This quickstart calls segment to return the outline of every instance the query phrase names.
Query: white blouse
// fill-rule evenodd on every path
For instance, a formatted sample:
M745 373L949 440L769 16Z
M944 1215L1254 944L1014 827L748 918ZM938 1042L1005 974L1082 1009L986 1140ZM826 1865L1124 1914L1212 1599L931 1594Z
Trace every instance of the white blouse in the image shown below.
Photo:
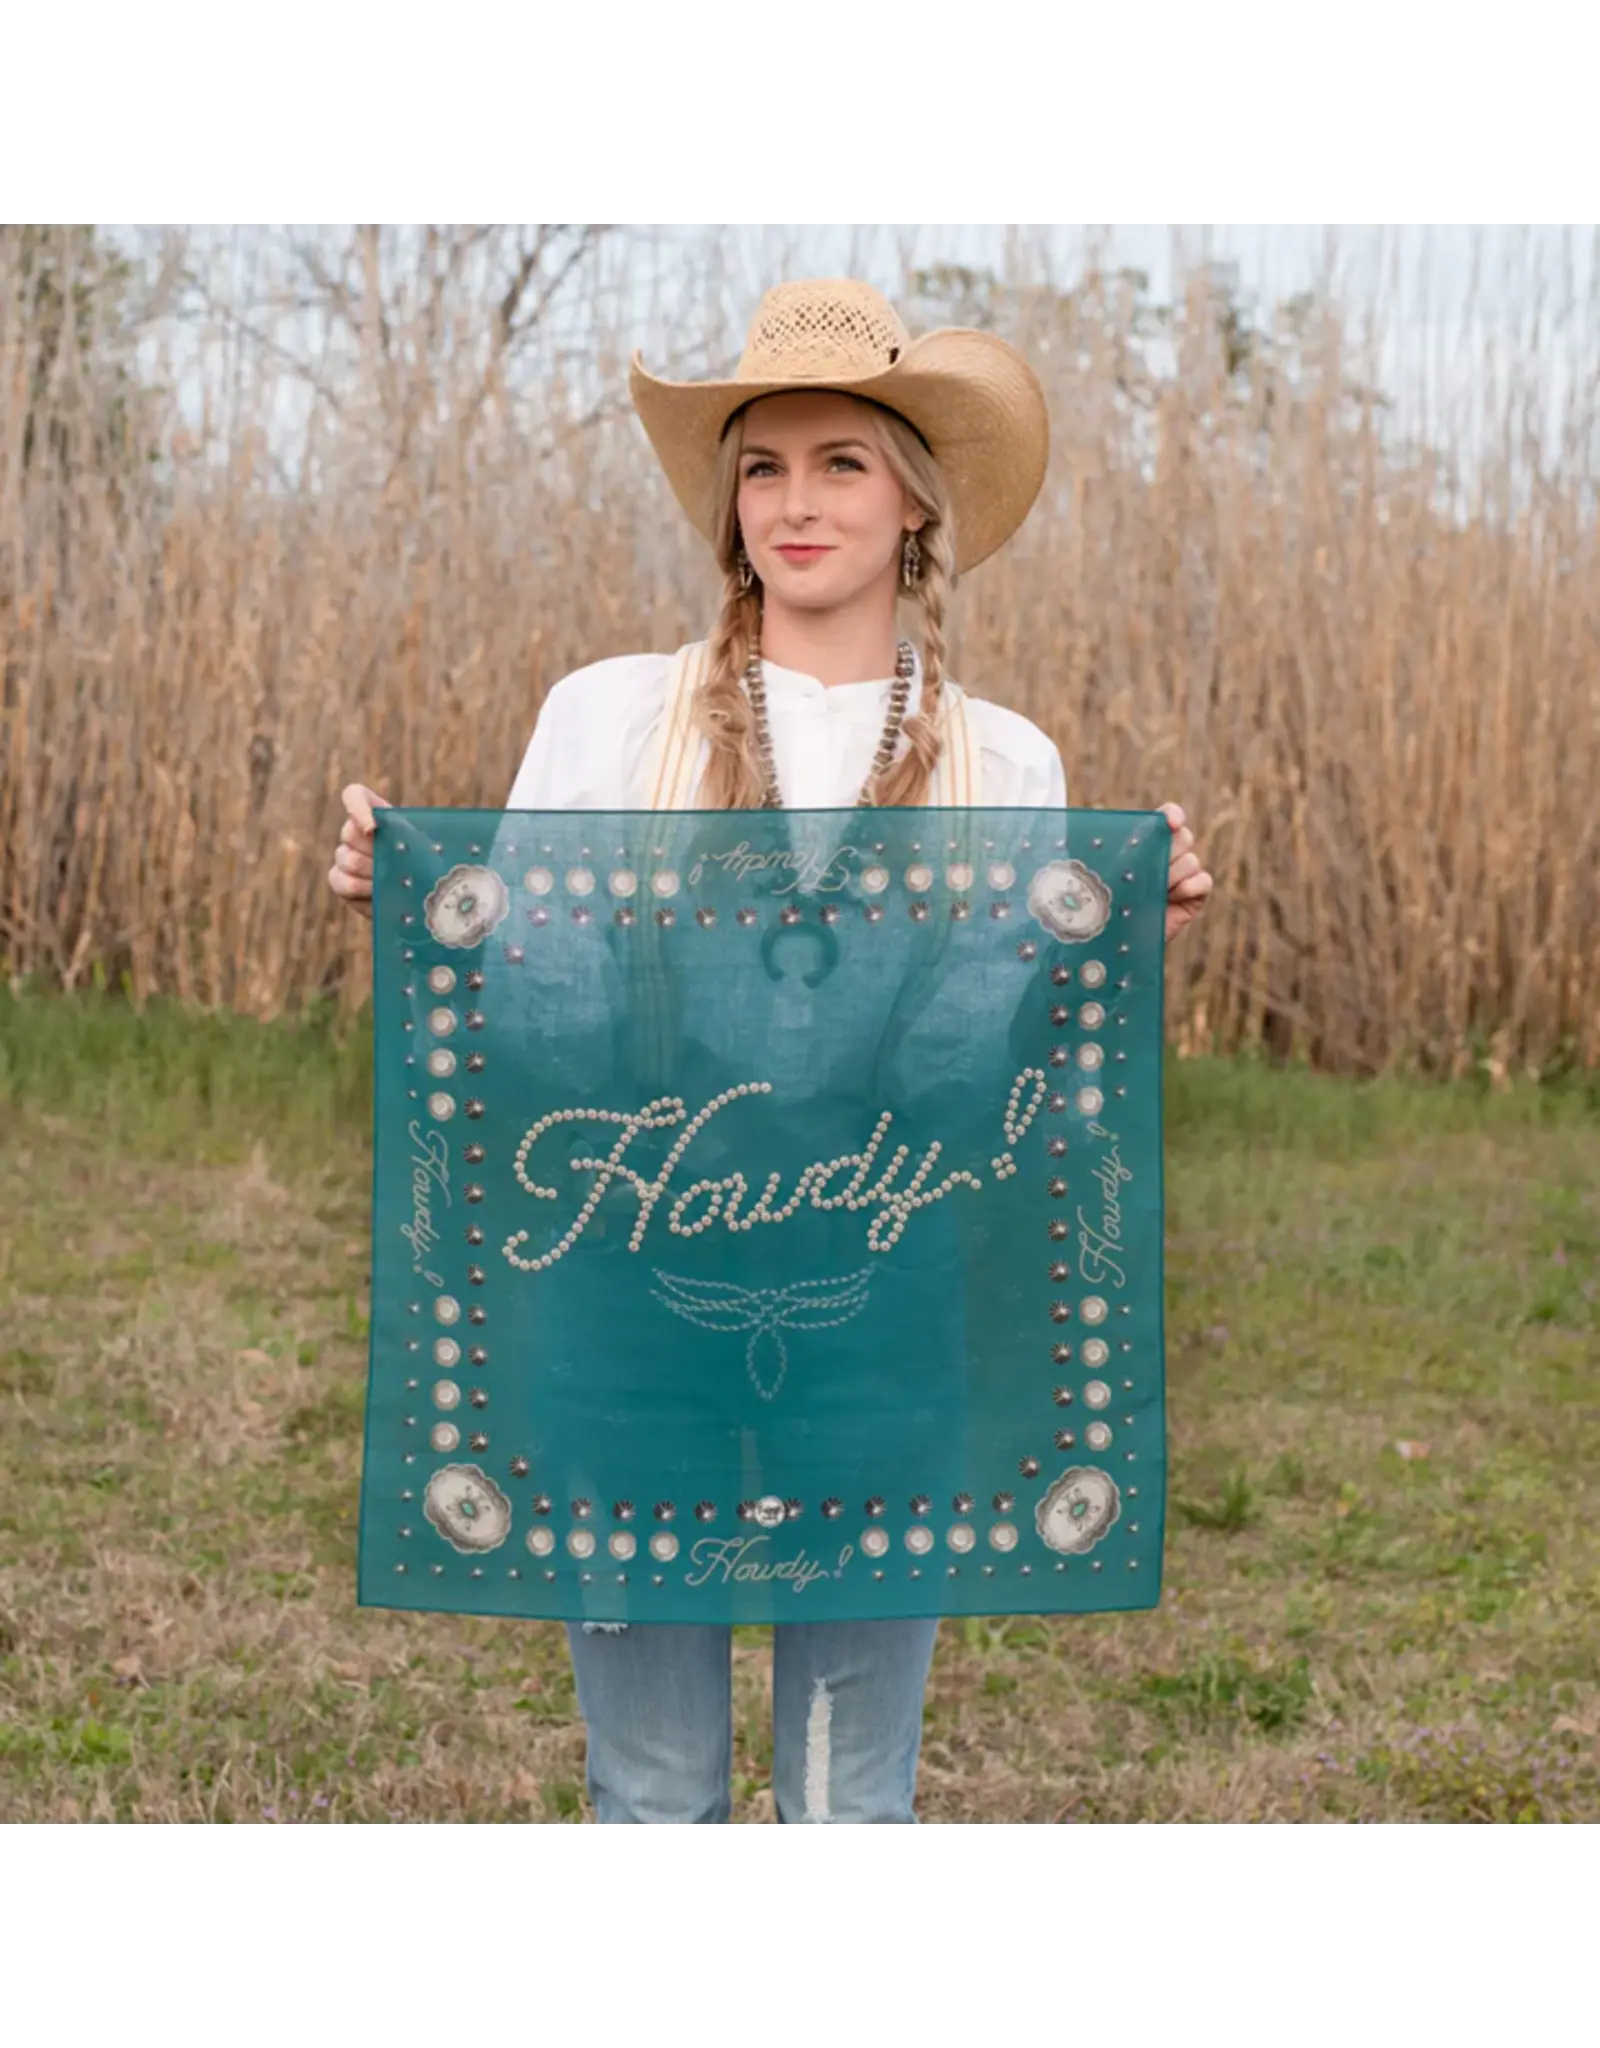
M638 783L647 748L661 713L671 655L652 653L608 658L567 675L549 689L506 805L509 810L636 809ZM892 678L825 686L815 677L763 661L774 755L785 804L798 810L853 807L883 730ZM1015 711L971 697L966 705L982 761L982 802L997 807L1065 807L1067 799L1065 771L1057 748L1039 728ZM921 656L917 657L907 711L908 718L921 702Z

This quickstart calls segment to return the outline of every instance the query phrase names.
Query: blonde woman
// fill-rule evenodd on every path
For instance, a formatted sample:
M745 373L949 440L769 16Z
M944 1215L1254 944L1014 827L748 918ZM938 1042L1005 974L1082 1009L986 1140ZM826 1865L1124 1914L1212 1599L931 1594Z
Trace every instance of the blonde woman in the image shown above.
M1022 356L995 335L954 328L911 339L889 303L863 282L832 280L785 283L760 302L733 378L680 384L652 377L636 356L630 381L636 407L677 498L714 551L724 582L709 638L677 652L602 659L553 685L510 791L508 809L835 808L859 803L1066 806L1066 777L1055 745L1023 716L965 692L945 673L945 621L958 576L999 549L1026 517L1044 479L1049 433L1042 390ZM780 1821L911 1821L924 1692L937 1625L936 1618L779 1625L774 1630L774 1795ZM717 1625L568 1626L588 1744L588 1785L601 1822L726 1820L731 1756L730 1629ZM329 885L370 916L374 790L352 784ZM1173 834L1167 941L1202 909L1211 888L1180 806L1163 804ZM897 634L900 603L918 615L920 649Z

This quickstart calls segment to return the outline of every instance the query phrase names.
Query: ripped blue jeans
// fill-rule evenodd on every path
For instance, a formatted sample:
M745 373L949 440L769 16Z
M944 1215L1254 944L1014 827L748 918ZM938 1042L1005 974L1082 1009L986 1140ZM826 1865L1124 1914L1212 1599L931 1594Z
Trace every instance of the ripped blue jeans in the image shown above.
M911 1822L925 1689L939 1619L780 1624L773 1628L773 1789L779 1822ZM626 1626L573 1623L567 1627L579 1701L588 1732L587 1784L599 1823L713 1823L729 1819L732 1748L731 1630L727 1626L652 1624Z

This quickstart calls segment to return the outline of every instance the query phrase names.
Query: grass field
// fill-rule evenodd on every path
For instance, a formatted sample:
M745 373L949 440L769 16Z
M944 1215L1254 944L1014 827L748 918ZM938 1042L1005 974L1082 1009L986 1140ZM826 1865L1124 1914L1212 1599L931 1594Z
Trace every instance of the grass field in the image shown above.
M1600 1816L1600 1103L1593 1088L1361 1086L1239 1062L1179 1061L1168 1073L1168 1323L1174 1506L1164 1605L1136 1617L946 1624L928 1696L920 1806L927 1821L1187 1819L1593 1819ZM124 1011L104 1001L0 999L0 1820L577 1820L585 1817L583 1738L558 1628L356 1609L354 1555L366 1326L368 1052L360 1032ZM744 1631L737 1646L737 1819L771 1819L763 1632Z

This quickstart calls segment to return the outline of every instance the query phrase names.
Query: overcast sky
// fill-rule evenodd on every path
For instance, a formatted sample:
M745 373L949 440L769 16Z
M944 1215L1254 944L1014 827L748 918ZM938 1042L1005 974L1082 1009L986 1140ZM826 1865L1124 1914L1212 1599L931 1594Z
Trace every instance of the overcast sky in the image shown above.
M1049 224L960 226L875 224L742 227L724 230L727 285L752 308L760 289L778 274L859 274L887 284L909 263L998 264L1010 243L1048 261L1050 275L1065 284L1081 271L1092 249L1109 265L1133 267L1148 274L1153 297L1169 300L1182 256L1234 263L1241 293L1263 307L1331 278L1344 305L1378 311L1398 381L1425 362L1435 378L1447 377L1464 337L1464 315L1470 307L1481 327L1507 334L1524 333L1542 301L1545 325L1563 299L1577 304L1583 355L1592 371L1600 351L1600 287L1594 224L1564 227L1218 225L1192 228L1146 225L1099 228ZM705 228L660 231L665 242L702 240ZM1469 349L1460 370L1474 375Z
M1203 258L1234 265L1239 292L1259 310L1328 279L1347 312L1373 311L1382 343L1377 381L1397 402L1390 424L1402 434L1428 433L1442 403L1504 427L1507 405L1493 387L1505 361L1538 380L1538 408L1552 433L1571 394L1592 395L1600 374L1600 280L1594 227L1135 226L875 224L770 224L757 226L629 227L607 243L604 260L618 331L656 365L685 333L708 338L707 312L725 324L719 354L732 363L761 290L783 276L858 275L894 293L908 268L939 263L1001 268L1070 285L1094 254L1105 265L1143 270L1156 300L1170 300L1179 270ZM204 230L211 246L225 245L248 271L251 249L282 230ZM149 248L159 237L151 230L111 230ZM180 393L198 390L191 371L178 377ZM285 422L294 416L284 392Z
M1261 310L1327 279L1348 311L1373 311L1381 341L1379 384L1397 400L1396 425L1421 431L1436 406L1457 401L1485 405L1488 417L1503 424L1506 409L1492 391L1491 363L1540 364L1546 426L1553 432L1570 392L1591 392L1600 373L1600 269L1595 226L1440 226L1141 225L1114 227L909 224L737 228L726 231L728 283L747 309L776 274L859 274L886 285L909 263L998 264L1010 244L1046 258L1052 279L1065 284L1080 272L1093 249L1106 265L1145 271L1155 299L1170 300L1177 272L1201 257L1235 265L1240 293ZM1424 385L1430 398L1419 414L1410 399ZM704 237L704 228L666 231L690 237Z

